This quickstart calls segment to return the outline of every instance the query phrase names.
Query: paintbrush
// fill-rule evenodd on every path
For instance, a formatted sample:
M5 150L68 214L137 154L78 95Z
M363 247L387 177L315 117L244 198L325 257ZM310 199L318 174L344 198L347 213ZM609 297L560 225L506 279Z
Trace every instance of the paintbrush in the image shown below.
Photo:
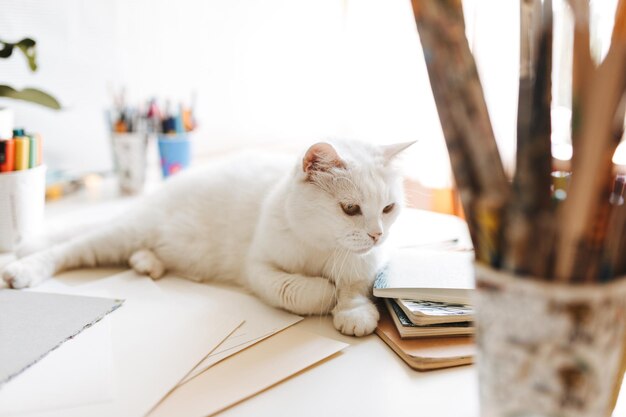
M521 3L521 20L520 77L518 107L517 146L516 172L513 181L513 192L507 210L504 232L504 268L521 275L532 274L536 276L545 276L546 272L547 259L550 253L552 232L546 229L551 227L551 122L550 112L551 106L552 14L551 1L544 1L542 8L540 0L526 0Z
M499 264L500 219L510 191L497 148L475 64L465 34L461 0L430 1L426 0L413 0L412 5L433 92L463 206L466 213L478 260L493 265Z
M626 32L622 27L615 26L613 41L605 59L592 74L582 121L578 156L574 161L572 178L568 195L560 210L558 246L555 276L559 281L582 280L593 280L596 266L587 267L586 262L596 263L601 251L597 248L605 241L609 215L608 202L610 194L613 176L611 159L619 142L613 134L614 122L626 84ZM626 2L622 0L619 4L616 16L616 22L624 22L626 11Z
M572 110L571 123L572 137L573 159L577 156L583 109L588 82L592 73L595 68L590 52L589 11L589 0L568 0L574 16L574 42L572 66Z

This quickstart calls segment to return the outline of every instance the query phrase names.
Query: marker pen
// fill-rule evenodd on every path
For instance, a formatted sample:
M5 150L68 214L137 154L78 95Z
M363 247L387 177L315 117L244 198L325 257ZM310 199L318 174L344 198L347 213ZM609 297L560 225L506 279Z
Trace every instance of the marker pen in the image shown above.
M37 145L36 162L36 166L42 165L43 163L43 143L41 135L38 133L36 133L35 136L37 140Z
M29 168L29 160L30 154L29 150L30 146L30 142L29 138L24 135L24 129L14 129L13 134L14 134L15 152L14 170L17 171L21 170L25 170Z
M14 156L15 152L13 139L9 139L5 140L0 140L0 172L10 172L14 170Z
M26 136L28 138L29 142L29 161L28 166L29 168L33 168L37 166L38 143L39 141L37 136L33 134L30 134Z

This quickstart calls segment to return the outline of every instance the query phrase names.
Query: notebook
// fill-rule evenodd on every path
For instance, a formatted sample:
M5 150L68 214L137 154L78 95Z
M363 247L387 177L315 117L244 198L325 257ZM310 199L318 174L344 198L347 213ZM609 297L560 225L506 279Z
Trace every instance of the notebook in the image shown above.
M401 339L390 316L385 308L379 308L381 317L375 332L394 352L412 368L421 371L432 370L457 366L471 364L476 352L475 344L471 338L438 338L416 339Z
M474 287L474 273L473 268L474 252L467 250L458 251L444 250L421 250L413 248L406 248L395 251L388 264L380 271L375 280L373 293L376 297L420 300L464 304L471 304L471 291Z
M411 322L394 300L390 299L385 299L385 304L392 319L401 338L445 337L456 336L465 336L474 334L474 328L473 323L469 322L448 323L425 325L417 325Z

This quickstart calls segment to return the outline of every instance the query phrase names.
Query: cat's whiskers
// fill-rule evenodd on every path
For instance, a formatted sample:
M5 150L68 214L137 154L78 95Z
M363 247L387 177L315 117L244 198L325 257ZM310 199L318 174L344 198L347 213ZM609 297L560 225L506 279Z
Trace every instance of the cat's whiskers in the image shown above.
M339 248L340 252L343 256L338 273L337 278L336 277L338 286L339 285L343 285L344 277L344 269L347 261L350 254L349 250L343 248Z
M341 253L341 248L342 247L338 246L333 249L332 266L332 275L335 285L336 289L339 284L339 257Z
M350 263L351 267L351 276L353 277L357 277L358 275L358 270L355 263L351 262L353 263Z
M327 277L328 280L332 282L331 278L335 278L335 270L336 264L334 261L337 251L340 247L335 247L329 258L329 260L331 263L331 268L329 272L329 277ZM334 307L329 302L328 305L328 310L323 313L325 313L324 315L330 314L330 313ZM334 291L334 297L337 298L337 288L336 283L333 283ZM321 321L321 315L320 317L320 323ZM324 302L326 301L325 299Z

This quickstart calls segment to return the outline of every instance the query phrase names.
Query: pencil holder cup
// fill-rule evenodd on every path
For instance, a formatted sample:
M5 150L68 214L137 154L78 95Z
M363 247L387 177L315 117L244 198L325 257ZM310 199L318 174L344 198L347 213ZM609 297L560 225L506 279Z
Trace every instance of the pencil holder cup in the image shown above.
M565 285L523 278L477 265L475 302L476 314L476 338L478 349L477 361L480 386L481 417L529 416L538 417L608 417L612 413L623 373L623 368L626 322L626 278L605 285Z
M146 133L135 132L137 133L113 133L111 139L116 173L121 193L131 195L140 193L143 189L146 176L148 137Z
M186 168L190 165L191 157L191 143L189 133L168 134L160 134L158 137L158 143L162 173L164 178L174 174Z
M22 241L36 234L40 231L43 221L45 197L45 179L46 167L41 165L30 169L3 173L0 174L0 252L7 252L15 250Z

